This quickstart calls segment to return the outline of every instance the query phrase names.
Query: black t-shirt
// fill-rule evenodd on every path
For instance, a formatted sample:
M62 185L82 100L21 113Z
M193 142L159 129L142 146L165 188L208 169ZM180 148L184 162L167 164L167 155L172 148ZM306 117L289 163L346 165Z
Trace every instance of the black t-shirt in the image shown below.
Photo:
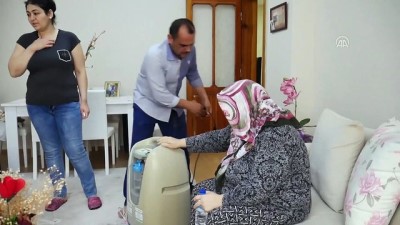
M30 73L27 82L26 103L34 105L55 105L79 101L77 81L74 71L74 63L71 51L81 42L76 35L70 32L59 30L54 46L37 51L36 51L28 62L27 69ZM33 31L35 32L24 34L18 39L17 43L23 47L26 48L38 38L38 31Z

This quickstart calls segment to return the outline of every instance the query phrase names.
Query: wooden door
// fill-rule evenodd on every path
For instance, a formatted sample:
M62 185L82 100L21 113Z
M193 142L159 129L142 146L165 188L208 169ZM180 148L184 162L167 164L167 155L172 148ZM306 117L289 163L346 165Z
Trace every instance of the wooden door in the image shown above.
M187 0L187 17L193 21L196 27L196 38L197 64L207 93L212 106L212 116L200 118L189 112L187 113L188 131L189 136L224 127L228 124L225 117L219 107L216 97L217 93L227 86L235 81L242 79L247 79L256 80L256 60L257 0ZM191 86L187 84L187 96L188 100L198 100L199 96Z

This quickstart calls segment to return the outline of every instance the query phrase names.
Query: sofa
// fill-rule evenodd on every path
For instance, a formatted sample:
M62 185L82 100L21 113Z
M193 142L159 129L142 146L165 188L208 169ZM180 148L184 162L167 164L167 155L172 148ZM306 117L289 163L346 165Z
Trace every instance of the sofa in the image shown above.
M312 203L311 212L307 219L298 225L400 225L400 140L400 122L394 119L384 123L376 129L365 128L360 122L344 117L329 109L325 109L319 118L312 143L306 144L309 151L312 188Z

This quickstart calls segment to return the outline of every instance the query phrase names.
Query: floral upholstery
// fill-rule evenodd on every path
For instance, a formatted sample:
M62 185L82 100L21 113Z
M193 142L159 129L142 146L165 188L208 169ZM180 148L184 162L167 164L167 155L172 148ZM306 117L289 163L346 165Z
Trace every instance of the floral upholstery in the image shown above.
M346 225L388 225L400 201L400 121L393 119L388 122L383 124L376 129L371 139L366 144L360 154L353 169L351 177L349 182L344 205L344 212L346 219Z

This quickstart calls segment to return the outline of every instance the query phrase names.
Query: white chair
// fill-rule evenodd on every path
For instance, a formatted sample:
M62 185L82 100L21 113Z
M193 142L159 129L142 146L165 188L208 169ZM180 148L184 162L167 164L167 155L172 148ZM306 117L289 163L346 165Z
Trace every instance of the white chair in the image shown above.
M120 144L119 145L120 139L119 135L120 123L120 116L118 115L108 115L107 118L108 124L107 122L108 127L112 127L114 128L115 136L116 154L116 158L120 157L119 156ZM92 149L92 144L88 142L87 140L85 144L86 146L88 151L91 151ZM95 151L99 151L98 150L99 145L98 145L97 141L93 141L95 149ZM95 87L90 90L104 90L104 87Z
M44 168L44 154L42 146L40 143L40 140L38 135L32 123L31 122L31 127L32 145L32 165L33 169L32 170L33 176L33 180L36 180L37 178L38 173L37 162L37 157L38 159L37 152L37 144L39 144L40 148L41 166L41 168Z
M120 119L119 114L118 116L112 115L107 117L108 125L108 127L113 127L115 132L115 136L116 154L116 158L120 157L119 156L120 145L119 140L120 136L119 138Z
M23 152L24 162L24 166L26 169L28 165L27 154L27 130L22 124L19 128L18 126L18 135L21 137L22 141Z
M27 154L27 134L28 132L26 128L22 125L18 124L18 134L21 138L22 142L23 153L24 161L24 166L26 169L28 165ZM4 122L0 122L1 124L0 129L2 129L2 131L0 131L0 153L1 155L2 147L2 142L4 142L6 141L5 132L5 126ZM3 131L4 128L4 133Z
M37 164L37 157L38 159L37 152L37 144L39 144L40 148L41 168L44 168L44 153L42 145L40 144L40 140L36 131L33 125L34 124L31 124L32 144L32 149L33 167L33 171L32 169L33 176L33 180L36 180L37 178L38 173ZM67 158L67 156L65 153L65 177L68 177L69 175L69 162ZM68 166L67 165L68 162Z
M120 144L119 130L120 128L120 117L117 115L109 115L111 116L107 116L107 123L108 127L112 127L114 128L115 136L116 154L116 158L119 158ZM88 150L88 151L92 150L92 144L88 142L87 140L85 144ZM95 151L99 151L98 150L99 145L97 141L93 141L94 143Z
M90 114L87 119L83 120L82 129L83 141L92 140L98 140L102 139L104 141L105 169L105 174L109 176L109 158L108 143L108 139L111 138L112 165L115 165L115 132L113 127L108 127L107 123L106 102L105 90L89 90L87 98L90 110ZM66 160L66 177L69 170L69 162L67 157Z
M0 156L1 154L2 146L2 142L5 142L6 140L6 134L5 123L2 121L0 121ZM0 112L1 114L1 109Z

